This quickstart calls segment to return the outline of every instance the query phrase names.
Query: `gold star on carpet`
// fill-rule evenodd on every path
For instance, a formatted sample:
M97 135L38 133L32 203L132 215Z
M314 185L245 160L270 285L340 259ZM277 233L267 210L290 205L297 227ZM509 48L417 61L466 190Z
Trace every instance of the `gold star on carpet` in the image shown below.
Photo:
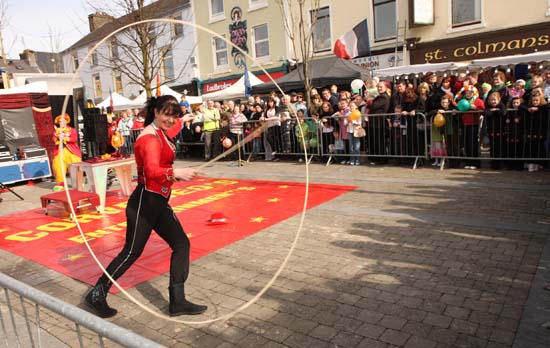
M72 262L84 257L86 256L80 253L78 254L70 254L64 259L62 260L66 261L70 261Z
M2 233L8 231L8 229L0 229L0 233Z
M290 187L287 185L280 185L277 187L285 189Z
M278 198L270 198L272 199L268 199L267 202L272 203L276 203L280 201L280 199Z
M251 218L249 222L252 222L261 223L265 220L267 219L262 216L258 216L260 217Z

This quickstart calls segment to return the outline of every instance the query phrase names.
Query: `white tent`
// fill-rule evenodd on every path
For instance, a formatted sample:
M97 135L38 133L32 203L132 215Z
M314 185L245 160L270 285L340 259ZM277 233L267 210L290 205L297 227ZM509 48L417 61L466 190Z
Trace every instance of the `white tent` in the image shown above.
M165 85L160 85L160 91L161 95L170 95L175 97L179 102L182 95L169 87ZM133 104L139 104L135 106L143 106L147 100L147 95L145 91L132 101ZM191 104L198 104L202 103L202 97L198 96L186 96L186 100ZM156 93L156 86L151 88L153 97Z
M202 95L203 100L215 99L218 100L224 99L228 99L245 98L245 89L244 74L240 79L230 86L222 90ZM248 71L250 86L255 86L264 82L261 80L252 73Z
M375 70L372 74L376 77L390 77L402 75L416 74L432 72L433 73L449 71L457 70L463 68L467 68L468 63L456 63L449 62L445 63L436 63L416 64L412 65L400 66L389 68Z
M43 81L38 81L40 82L35 82L20 86L13 87L8 89L0 89L0 95L8 94L27 93L48 93L48 86L47 82Z
M132 103L133 102L129 99L115 92L112 92L109 96L96 106L99 108L105 108L111 105L111 97L112 99L112 103L115 108Z
M522 63L526 64L534 62L537 63L541 62L550 61L550 51L544 51L542 52L538 52L527 54L516 55L500 57L492 58L478 59L472 60L471 65L472 66L483 68L488 67L494 67L520 64Z
M49 96L59 96L72 95L75 88L79 88L83 86L81 79L77 74L59 73L14 73L13 75L12 86L21 87L28 85L33 85L36 83L41 82L46 85L46 91ZM26 88L35 88L31 86Z

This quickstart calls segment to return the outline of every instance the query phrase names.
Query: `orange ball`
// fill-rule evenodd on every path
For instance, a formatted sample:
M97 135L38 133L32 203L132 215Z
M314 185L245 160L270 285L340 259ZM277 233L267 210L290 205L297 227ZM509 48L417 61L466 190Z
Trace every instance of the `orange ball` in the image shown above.
M361 116L361 112L358 110L354 110L354 112L353 110L349 116L349 119L353 120L351 121L358 120L359 120Z
M436 127L441 127L445 125L446 121L445 116L440 113L439 113L434 117L433 122Z
M232 145L232 140L229 138L224 138L222 142L222 146L226 149L230 148L233 144Z

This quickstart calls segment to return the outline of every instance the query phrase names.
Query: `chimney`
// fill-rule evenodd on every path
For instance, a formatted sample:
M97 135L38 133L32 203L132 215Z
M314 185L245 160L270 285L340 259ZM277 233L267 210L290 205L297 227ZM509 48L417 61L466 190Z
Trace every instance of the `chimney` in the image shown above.
M19 55L21 60L26 60L29 64L30 66L37 67L37 63L36 54L33 50L27 49L26 49Z
M100 28L101 27L105 24L113 20L114 18L104 12L98 12L88 15L90 32L92 32Z

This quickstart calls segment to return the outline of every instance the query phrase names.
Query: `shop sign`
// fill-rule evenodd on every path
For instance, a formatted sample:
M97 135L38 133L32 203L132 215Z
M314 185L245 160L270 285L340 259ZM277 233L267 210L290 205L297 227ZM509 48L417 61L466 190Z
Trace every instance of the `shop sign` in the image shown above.
M394 67L401 64L402 60L402 52L397 52L397 60L395 53L384 54L358 58L352 59L350 61L355 64L370 71L387 68Z
M550 49L550 26L546 23L546 25L535 25L480 34L446 40L437 41L424 44L420 43L416 45L416 49L411 50L411 64L436 63L446 62L465 61L476 59L531 53Z

